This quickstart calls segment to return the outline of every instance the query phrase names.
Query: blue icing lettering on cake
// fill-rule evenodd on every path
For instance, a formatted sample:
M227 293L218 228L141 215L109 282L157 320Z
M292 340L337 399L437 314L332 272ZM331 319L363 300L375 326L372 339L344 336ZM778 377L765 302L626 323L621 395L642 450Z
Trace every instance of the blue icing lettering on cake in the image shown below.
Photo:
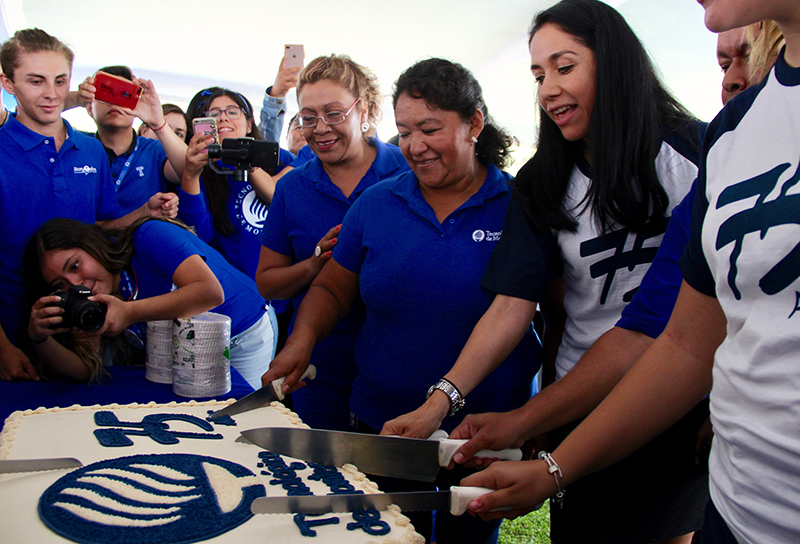
M153 414L147 415L139 422L126 422L120 421L115 414L109 411L95 412L94 420L98 426L115 427L107 429L96 429L94 433L101 445L107 447L119 447L132 446L133 442L128 435L147 436L160 444L177 444L180 438L205 439L223 439L221 434L208 434L214 427L206 421L194 416L183 414ZM197 426L207 432L205 433L172 431L166 421L183 421Z
M74 541L88 544L157 542L161 544L173 544L203 540L226 532L252 518L250 507L254 499L267 495L260 480L248 469L230 461L192 454L162 454L158 455L138 455L97 462L67 474L46 490L38 503L41 519L55 532Z

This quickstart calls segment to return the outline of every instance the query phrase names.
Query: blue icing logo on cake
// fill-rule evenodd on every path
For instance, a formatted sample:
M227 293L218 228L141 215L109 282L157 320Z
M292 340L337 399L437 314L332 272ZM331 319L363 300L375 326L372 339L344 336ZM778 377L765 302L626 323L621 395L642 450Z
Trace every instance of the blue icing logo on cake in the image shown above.
M97 462L64 475L44 492L39 503L39 513L44 523L57 533L71 540L87 544L137 544L148 543L171 544L194 542L211 538L233 529L253 516L250 510L252 501L267 494L260 480L247 468L226 460L191 454L162 454L158 455L137 455Z

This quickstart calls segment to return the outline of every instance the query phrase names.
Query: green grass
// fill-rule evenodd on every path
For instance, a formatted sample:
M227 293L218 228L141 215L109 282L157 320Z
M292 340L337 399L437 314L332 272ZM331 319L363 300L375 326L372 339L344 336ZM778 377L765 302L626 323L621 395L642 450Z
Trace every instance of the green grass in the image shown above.
M539 510L513 520L505 520L501 526L498 542L500 544L550 544L549 534L550 530L549 509L549 501L545 501L544 506Z

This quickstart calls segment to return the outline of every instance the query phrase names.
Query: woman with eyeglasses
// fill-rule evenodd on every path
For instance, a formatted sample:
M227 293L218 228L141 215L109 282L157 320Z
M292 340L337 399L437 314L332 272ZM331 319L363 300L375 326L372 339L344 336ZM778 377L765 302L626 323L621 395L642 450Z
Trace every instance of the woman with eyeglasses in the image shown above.
M397 147L384 144L374 136L374 127L380 112L380 91L374 74L345 56L333 55L314 59L300 72L297 91L300 110L298 118L308 145L317 157L291 171L278 183L261 238L263 246L256 281L264 298L292 298L293 307L298 308L311 283L331 256L344 215L365 190L382 180L408 170L408 165ZM351 385L355 376L354 341L363 321L364 305L358 300L327 338L315 346L311 361L317 368L317 378L292 395L296 411L311 427L349 431Z

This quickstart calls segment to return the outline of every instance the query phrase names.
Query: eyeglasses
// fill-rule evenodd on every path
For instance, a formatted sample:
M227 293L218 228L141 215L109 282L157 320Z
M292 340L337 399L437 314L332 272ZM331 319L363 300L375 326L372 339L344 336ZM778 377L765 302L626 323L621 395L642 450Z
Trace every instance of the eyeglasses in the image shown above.
M206 111L206 116L211 117L217 119L224 113L229 120L235 120L241 117L242 113L242 108L238 106L230 106L224 109L216 108L212 108Z
M349 115L354 108L361 100L359 97L346 112L337 111L325 112L322 116L306 115L297 117L297 123L299 128L303 129L310 128L314 128L317 126L318 120L322 120L327 126L339 124L345 121L347 115Z

